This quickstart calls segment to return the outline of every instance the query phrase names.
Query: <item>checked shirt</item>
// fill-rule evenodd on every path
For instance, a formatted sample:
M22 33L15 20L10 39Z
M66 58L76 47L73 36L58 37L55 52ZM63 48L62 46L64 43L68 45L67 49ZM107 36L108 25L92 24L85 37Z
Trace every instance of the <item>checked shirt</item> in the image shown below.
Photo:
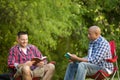
M106 61L106 59L112 58L111 52L110 49L109 43L106 39L101 36L99 38L95 40L90 42L89 46L88 55L88 62L94 64L95 64L101 67L102 68L112 71L113 71L113 64L109 62Z

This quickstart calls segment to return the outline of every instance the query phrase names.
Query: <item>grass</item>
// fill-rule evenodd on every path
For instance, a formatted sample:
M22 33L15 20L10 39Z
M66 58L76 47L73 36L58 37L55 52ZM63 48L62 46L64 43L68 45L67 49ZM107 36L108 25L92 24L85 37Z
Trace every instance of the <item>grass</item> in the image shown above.
M115 78L112 80L120 80L120 79ZM85 79L88 80L95 80L93 79Z

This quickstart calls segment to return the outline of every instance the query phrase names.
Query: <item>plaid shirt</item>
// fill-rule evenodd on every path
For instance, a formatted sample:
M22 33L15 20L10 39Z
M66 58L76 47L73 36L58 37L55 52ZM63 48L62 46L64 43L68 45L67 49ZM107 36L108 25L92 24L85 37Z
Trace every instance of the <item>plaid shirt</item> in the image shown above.
M28 43L27 50L27 54L24 53L21 49L19 45L16 45L11 48L9 52L8 61L8 66L14 65L15 63L20 64L25 63L25 62L30 60L34 57L38 57L41 58L42 56L41 52L37 49L38 48L33 45L29 44Z
M94 64L95 64L101 67L102 68L107 69L111 71L113 71L113 63L108 62L107 63L105 59L107 59L112 58L112 54L111 53L109 44L107 40L105 40L101 35L99 38L94 41L91 41L89 45L88 56L88 62Z

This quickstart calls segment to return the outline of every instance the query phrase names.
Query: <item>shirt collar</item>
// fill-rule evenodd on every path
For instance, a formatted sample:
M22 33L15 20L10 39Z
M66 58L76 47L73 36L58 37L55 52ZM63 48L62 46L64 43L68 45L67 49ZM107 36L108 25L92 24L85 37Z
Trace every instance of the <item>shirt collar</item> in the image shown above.
M18 43L17 47L18 47L20 51L22 51L21 47ZM26 47L29 51L30 47L28 44Z
M101 40L102 36L99 36L96 40L89 42L91 43L95 43Z

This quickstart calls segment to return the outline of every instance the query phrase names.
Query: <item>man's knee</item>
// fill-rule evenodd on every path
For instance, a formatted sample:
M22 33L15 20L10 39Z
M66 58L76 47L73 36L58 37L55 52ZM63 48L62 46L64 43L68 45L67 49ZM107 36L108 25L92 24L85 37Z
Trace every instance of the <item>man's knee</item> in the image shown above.
M48 65L48 69L52 71L56 70L55 69L55 65L50 63L48 64L46 65Z
M85 70L86 66L86 62L80 62L78 67L80 68L84 68Z
M21 69L22 73L26 74L30 74L31 70L30 67L25 65L24 67L23 65Z

